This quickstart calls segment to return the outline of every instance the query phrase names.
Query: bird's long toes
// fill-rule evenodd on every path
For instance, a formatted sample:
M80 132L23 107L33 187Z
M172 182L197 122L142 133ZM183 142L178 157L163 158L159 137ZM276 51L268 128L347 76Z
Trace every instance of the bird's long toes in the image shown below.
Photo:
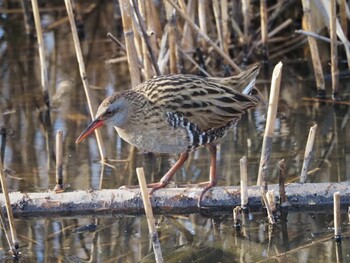
M199 208L203 208L202 204L202 200L205 193L216 185L218 183L215 181L210 181L203 189L199 197L198 196L197 207Z

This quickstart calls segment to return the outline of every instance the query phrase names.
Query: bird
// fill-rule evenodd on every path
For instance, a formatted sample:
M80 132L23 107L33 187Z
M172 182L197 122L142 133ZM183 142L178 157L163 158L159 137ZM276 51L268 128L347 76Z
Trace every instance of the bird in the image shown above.
M152 187L151 194L167 185L175 174L188 158L190 153L200 147L206 146L210 153L210 162L209 181L203 184L203 189L198 198L198 206L200 207L204 194L211 188L216 186L218 179L216 165L216 158L217 146L231 128L235 126L240 118L248 109L257 107L262 100L259 92L255 86L256 79L260 68L258 63L237 75L228 77L205 77L187 74L177 74L157 76L142 83L131 89L115 93L104 99L98 108L95 118L80 135L76 140L77 145L96 129L105 125L114 126L120 137L130 144L147 152L173 154L179 154L178 160L161 179L158 183L148 184Z

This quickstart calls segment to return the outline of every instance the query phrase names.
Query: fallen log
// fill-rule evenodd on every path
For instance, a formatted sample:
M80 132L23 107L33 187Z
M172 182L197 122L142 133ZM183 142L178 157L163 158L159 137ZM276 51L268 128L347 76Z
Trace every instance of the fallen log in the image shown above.
M135 215L144 213L143 206L139 189L105 189L101 190L76 191L60 193L51 192L33 193L28 193L14 192L10 193L11 204L13 208L13 213L16 218L30 217L50 217L98 215ZM286 195L289 201L283 204L289 206L289 210L305 210L309 211L326 210L332 210L334 192L339 192L340 196L341 208L347 208L350 204L350 182L343 182L341 183L307 183L303 184L297 183L286 185ZM198 212L197 203L198 197L202 190L201 188L167 188L156 191L151 199L152 206L155 213L181 214ZM209 211L219 211L231 210L235 207L240 205L241 201L240 190L240 186L226 186L222 187L215 187L205 195L202 204ZM248 187L248 210L255 211L261 209L261 192L259 186ZM268 190L274 190L276 197L276 202L279 202L279 196L278 185L270 185ZM0 201L4 213L4 197L1 193Z

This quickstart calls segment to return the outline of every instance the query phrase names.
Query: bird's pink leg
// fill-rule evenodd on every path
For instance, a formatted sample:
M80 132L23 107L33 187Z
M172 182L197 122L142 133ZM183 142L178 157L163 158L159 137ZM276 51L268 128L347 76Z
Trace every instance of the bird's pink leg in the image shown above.
M201 202L204 195L210 188L214 187L217 183L216 165L216 156L217 150L216 145L212 144L210 144L206 145L208 146L210 153L211 158L210 169L209 181L202 191L198 199L197 207L201 207Z
M148 184L148 187L152 187L150 194L151 195L157 190L161 188L163 188L169 183L173 176L179 169L188 158L189 157L189 153L187 152L183 153L182 153L177 161L171 168L161 179L158 183L150 184Z

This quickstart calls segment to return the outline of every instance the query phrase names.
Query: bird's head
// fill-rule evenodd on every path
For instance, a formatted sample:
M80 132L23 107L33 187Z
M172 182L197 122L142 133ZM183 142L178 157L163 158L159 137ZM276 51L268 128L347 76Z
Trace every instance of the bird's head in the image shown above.
M120 127L127 121L129 114L129 103L127 99L121 94L116 93L111 96L106 98L99 107L95 118L81 134L76 140L77 145L79 143L88 136L95 130L100 127L104 125L110 125Z

